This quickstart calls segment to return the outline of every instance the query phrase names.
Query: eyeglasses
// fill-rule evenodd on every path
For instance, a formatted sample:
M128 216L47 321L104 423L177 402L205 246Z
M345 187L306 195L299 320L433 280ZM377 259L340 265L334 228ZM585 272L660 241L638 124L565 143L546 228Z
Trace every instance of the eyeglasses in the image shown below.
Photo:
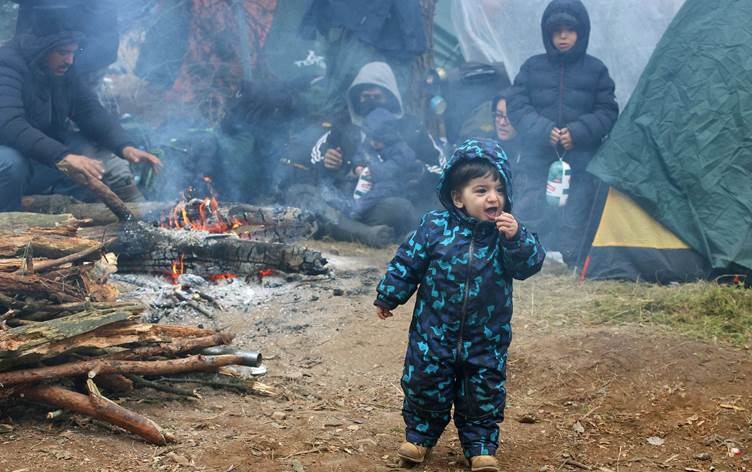
M510 120L507 114L499 112L494 112L493 114L496 121L502 122L507 121L505 122L510 122Z

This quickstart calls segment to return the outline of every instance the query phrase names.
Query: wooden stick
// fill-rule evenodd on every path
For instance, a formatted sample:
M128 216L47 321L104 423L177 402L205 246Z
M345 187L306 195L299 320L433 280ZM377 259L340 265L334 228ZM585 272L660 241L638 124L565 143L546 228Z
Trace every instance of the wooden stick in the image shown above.
M34 383L48 380L86 375L92 370L101 375L118 374L160 375L169 374L176 374L188 372L215 371L223 366L236 364L241 365L247 364L247 358L241 355L230 355L206 356L199 355L181 359L175 359L160 361L89 360L39 368L0 372L0 385L4 386L28 383Z
M76 262L83 259L96 252L102 249L102 247L115 242L117 238L113 238L101 245L95 246L76 253L58 259L42 262L35 265L32 270L26 269L20 269L15 272L16 274L23 275L28 272L29 273L34 272L38 273L64 264ZM27 265L32 263L28 262Z
M164 385L157 382L148 380L140 376L134 375L130 375L126 377L131 380L136 385L140 387L144 387L176 395L196 399L200 398L195 393L188 390L183 389L167 385Z
M232 341L235 335L228 333L217 333L210 336L191 339L181 339L168 344L136 348L120 353L116 353L105 357L106 359L117 360L131 360L158 356L173 357L192 352L209 347L221 345L229 345Z
M119 221L127 221L136 220L135 216L120 198L105 184L99 180L87 178L85 175L74 169L70 165L64 161L60 161L57 165L58 169L69 177L76 183L81 186L86 187L96 194L109 209L115 214Z
M48 385L38 385L23 389L19 393L22 397L32 401L50 405L63 409L86 415L120 427L143 438L151 443L163 446L167 444L167 438L158 425L148 418L126 409L105 398L94 395L87 396L61 387Z

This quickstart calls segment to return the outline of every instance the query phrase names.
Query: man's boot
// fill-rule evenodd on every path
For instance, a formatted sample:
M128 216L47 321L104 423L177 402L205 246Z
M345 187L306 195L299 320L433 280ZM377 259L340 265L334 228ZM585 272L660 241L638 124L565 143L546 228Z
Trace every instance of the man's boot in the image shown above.
M336 240L345 241L353 241L377 248L383 248L393 243L395 238L395 232L391 227L383 225L373 226L369 226L347 217L336 210L329 208L320 217L322 234L327 235Z

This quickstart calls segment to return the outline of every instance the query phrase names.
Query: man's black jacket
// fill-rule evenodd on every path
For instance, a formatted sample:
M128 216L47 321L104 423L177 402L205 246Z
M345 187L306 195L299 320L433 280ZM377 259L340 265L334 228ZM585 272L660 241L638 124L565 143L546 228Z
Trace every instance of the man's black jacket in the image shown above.
M130 140L118 123L101 105L95 95L76 75L74 67L61 77L53 77L44 72L40 64L53 48L76 41L82 40L71 33L59 33L54 35L39 37L28 35L19 35L0 49L0 145L13 148L26 157L47 165L53 166L71 151L63 143L73 121L87 138L120 155L123 148L131 144Z

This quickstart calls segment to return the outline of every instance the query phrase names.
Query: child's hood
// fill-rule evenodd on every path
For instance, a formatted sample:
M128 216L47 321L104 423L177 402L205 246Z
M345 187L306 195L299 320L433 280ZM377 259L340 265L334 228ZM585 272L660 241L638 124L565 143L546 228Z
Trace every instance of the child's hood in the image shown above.
M505 212L511 212L512 207L511 172L507 156L499 143L491 139L472 138L465 141L454 151L443 171L437 189L441 203L453 215L466 222L475 222L473 218L454 206L451 196L451 189L446 188L446 179L450 170L459 163L465 160L476 159L485 159L494 165L498 170L502 178L505 195Z
M590 19L586 8L580 0L553 0L549 4L542 15L541 26L543 41L548 57L557 62L574 62L586 54L589 43L590 29ZM551 40L554 29L563 25L573 26L578 35L577 43L569 51L561 52L555 47Z
M368 114L363 122L362 131L370 138L387 144L391 144L399 141L402 139L399 128L400 124L396 116L387 109L379 107L373 110Z

